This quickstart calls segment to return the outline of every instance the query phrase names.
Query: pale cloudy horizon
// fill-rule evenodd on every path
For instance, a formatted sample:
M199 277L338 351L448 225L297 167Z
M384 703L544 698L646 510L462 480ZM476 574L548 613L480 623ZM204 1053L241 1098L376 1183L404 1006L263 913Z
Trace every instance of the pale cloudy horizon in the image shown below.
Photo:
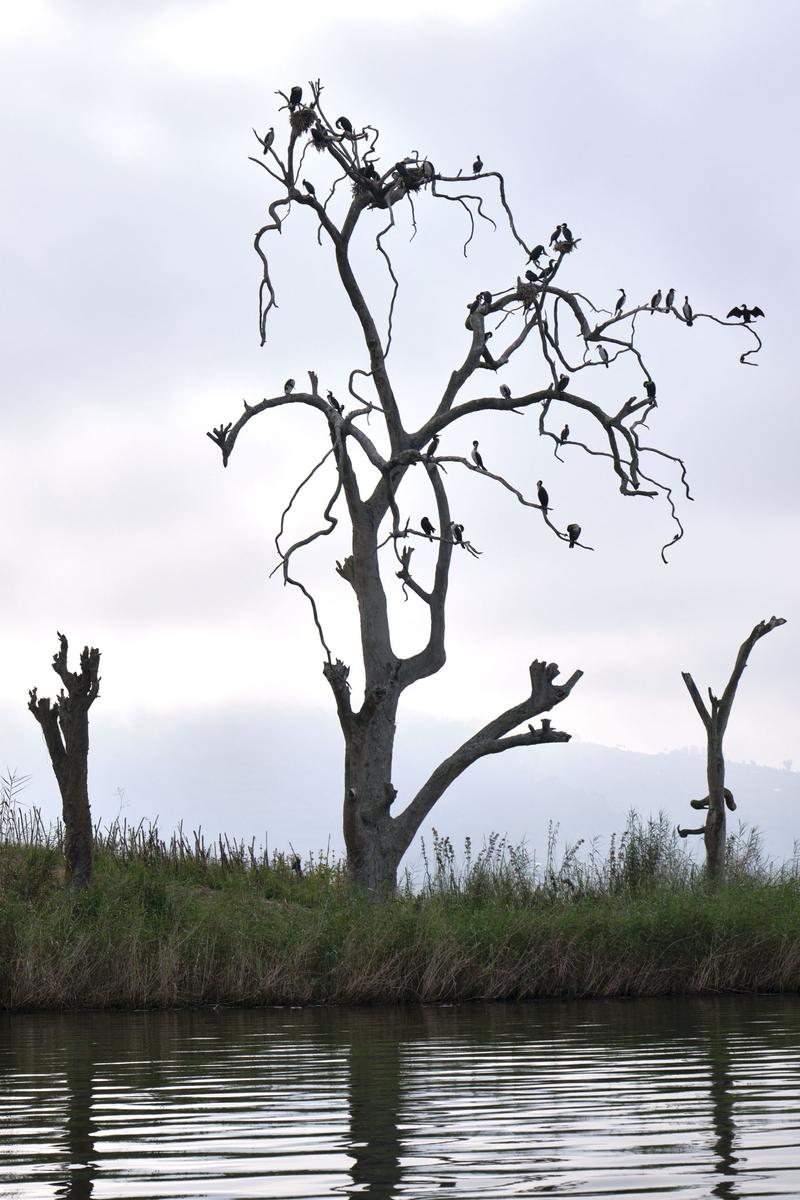
M2 541L4 573L0 635L0 761L36 775L36 798L57 812L57 795L37 726L24 708L29 686L52 695L55 629L101 648L103 688L91 715L93 755L104 792L92 795L95 815L113 815L106 729L133 817L173 810L184 778L207 812L218 802L242 825L264 826L264 783L277 756L286 781L290 765L270 733L268 713L290 711L320 733L318 762L297 751L295 793L330 788L329 831L338 836L341 756L318 643L301 596L268 579L279 512L323 443L310 414L265 414L244 431L226 472L204 432L311 366L337 392L363 354L338 303L330 263L295 217L272 253L280 304L262 350L257 333L258 263L251 245L271 194L267 177L248 162L256 129L279 123L275 90L321 77L328 106L379 126L387 162L417 148L440 166L467 167L477 153L504 172L516 217L532 241L566 218L582 240L567 281L608 307L620 286L643 298L668 285L717 315L743 300L766 310L757 369L738 364L746 339L738 331L655 320L642 339L660 389L651 442L686 459L695 501L679 507L686 535L663 566L658 549L672 534L664 504L620 498L610 474L576 457L561 467L520 418L475 422L484 455L521 482L545 478L558 513L578 514L595 554L568 555L526 513L470 476L454 493L482 560L459 558L452 575L446 670L408 693L399 718L415 730L441 723L443 757L455 726L467 730L523 695L529 660L539 656L586 674L554 720L581 741L656 755L702 744L702 730L679 675L690 669L701 688L724 685L739 644L755 622L776 612L789 622L754 649L725 742L731 762L800 763L797 450L800 422L793 368L798 170L791 154L797 96L792 59L800 20L792 3L658 3L412 4L381 14L363 2L304 6L302 22L275 5L172 2L130 6L36 1L4 14L0 37L7 179L2 205ZM392 251L402 283L392 367L405 411L422 413L463 350L463 304L482 286L498 287L520 270L510 238L481 228L469 259L461 255L465 224L421 198L415 242L399 229ZM353 659L353 616L333 565L344 542L313 548L305 560L337 654ZM399 650L417 644L423 614L395 595ZM435 747L404 746L404 779L422 781ZM519 795L508 781L509 803L486 826L524 824ZM365 253L362 268L377 299L385 276ZM564 789L574 781L567 747L557 760ZM224 731L228 750L208 746L214 719ZM498 778L530 769L511 753ZM552 814L536 806L529 819L539 830Z

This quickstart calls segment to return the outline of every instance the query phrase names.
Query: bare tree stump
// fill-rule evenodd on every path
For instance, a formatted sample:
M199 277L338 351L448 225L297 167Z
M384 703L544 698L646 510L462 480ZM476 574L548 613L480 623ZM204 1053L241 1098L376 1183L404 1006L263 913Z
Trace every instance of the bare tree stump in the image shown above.
M709 880L716 884L724 883L726 840L726 806L733 810L736 806L731 791L725 787L725 765L723 751L723 740L736 691L751 651L757 641L775 628L786 623L785 619L772 616L768 621L763 621L756 625L740 647L733 670L721 698L708 689L710 708L706 706L689 672L682 672L682 677L706 730L707 742L707 770L708 796L700 800L689 801L693 808L708 810L705 825L694 829L677 829L681 837L691 834L703 834L706 851L706 863Z
M79 673L69 671L67 665L68 642L65 635L58 633L59 649L54 656L52 666L64 685L55 701L38 697L36 687L29 692L28 707L41 727L61 796L64 828L64 850L70 886L74 891L84 888L91 882L92 866L92 826L88 790L88 709L99 694L99 650L85 646L80 657Z

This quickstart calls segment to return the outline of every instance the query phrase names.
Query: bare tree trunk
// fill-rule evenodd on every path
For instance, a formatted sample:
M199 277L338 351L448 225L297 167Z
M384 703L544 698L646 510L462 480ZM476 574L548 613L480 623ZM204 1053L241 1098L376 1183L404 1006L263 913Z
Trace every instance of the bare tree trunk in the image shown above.
M751 651L757 641L775 628L785 623L785 619L772 616L768 621L763 621L756 625L740 647L733 670L721 698L708 689L710 707L705 704L690 673L683 672L682 677L705 728L707 740L707 773L708 795L703 800L691 802L693 808L707 808L708 814L704 826L693 829L677 829L681 837L691 834L703 834L705 843L707 876L713 885L724 883L726 851L726 806L732 809L736 807L732 794L725 786L725 766L723 750L723 741L736 691Z
M92 826L88 790L88 710L99 693L99 650L84 646L80 659L80 673L70 672L67 667L67 637L59 632L59 650L54 656L52 666L64 685L55 702L37 696L37 688L30 690L28 707L41 727L61 796L64 827L64 850L70 885L73 890L80 890L90 884L92 871Z

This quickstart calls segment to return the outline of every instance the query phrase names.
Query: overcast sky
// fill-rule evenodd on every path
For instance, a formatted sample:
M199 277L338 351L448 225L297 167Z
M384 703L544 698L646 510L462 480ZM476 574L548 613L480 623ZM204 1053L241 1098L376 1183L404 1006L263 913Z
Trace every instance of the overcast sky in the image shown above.
M295 484L325 449L326 431L312 413L263 414L242 434L227 472L204 432L312 367L337 394L365 356L305 212L295 212L272 255L279 306L262 349L257 328L258 263L251 242L273 194L269 178L246 160L256 147L250 128L282 127L275 90L321 77L329 112L379 126L385 164L417 149L447 173L468 168L476 154L505 174L509 198L529 244L566 219L582 241L563 272L566 283L610 307L622 285L633 299L673 286L700 310L722 314L742 300L766 310L758 368L738 364L747 343L739 331L662 319L642 323L642 343L659 389L651 441L686 458L695 502L680 504L686 536L663 566L658 551L672 530L663 502L621 498L607 469L576 454L562 466L536 436L533 417L483 417L451 439L460 453L478 436L485 459L528 489L544 478L560 525L578 519L596 553L570 553L512 500L474 476L453 481L459 516L483 557L455 556L445 671L406 694L399 719L426 740L401 735L399 769L411 790L454 739L524 695L530 659L540 656L586 675L556 718L577 740L654 754L700 744L702 730L679 675L690 668L701 687L725 684L737 646L756 621L777 612L790 622L755 648L726 739L730 759L800 763L796 327L798 173L796 53L800 16L792 0L494 1L412 0L382 12L366 0L281 5L243 0L127 4L32 0L5 7L0 22L2 323L0 762L35 775L29 794L55 814L58 801L38 729L25 708L28 687L52 694L55 629L102 649L102 695L92 711L94 813L113 816L124 788L126 815L192 819L198 808L237 828L339 838L341 750L317 641L302 597L273 578L275 524ZM464 305L479 288L506 286L522 268L510 237L485 225L465 262L463 213L421 196L415 242L403 217L391 244L401 287L391 368L403 412L423 416L465 351ZM305 558L335 654L355 661L350 591L331 569L346 543L331 538ZM398 650L413 650L424 633L422 606L394 597ZM365 241L358 268L382 312L386 275ZM596 380L597 398L625 397L639 385L625 367ZM511 389L547 382L532 355L507 369ZM560 779L570 784L570 748L543 748L505 756L525 778L525 756L558 753ZM510 790L494 797L485 828L521 821ZM328 828L304 828L304 799L312 789L330 815ZM535 834L552 814L542 797L525 811Z

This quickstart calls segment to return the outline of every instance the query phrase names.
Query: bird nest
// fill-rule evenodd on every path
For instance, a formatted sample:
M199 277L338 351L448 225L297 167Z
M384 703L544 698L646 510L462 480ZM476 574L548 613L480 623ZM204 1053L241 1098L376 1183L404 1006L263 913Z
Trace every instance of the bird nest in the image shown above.
M301 107L292 112L290 119L290 123L293 131L297 134L301 134L308 131L315 122L316 118L315 114L309 108Z

